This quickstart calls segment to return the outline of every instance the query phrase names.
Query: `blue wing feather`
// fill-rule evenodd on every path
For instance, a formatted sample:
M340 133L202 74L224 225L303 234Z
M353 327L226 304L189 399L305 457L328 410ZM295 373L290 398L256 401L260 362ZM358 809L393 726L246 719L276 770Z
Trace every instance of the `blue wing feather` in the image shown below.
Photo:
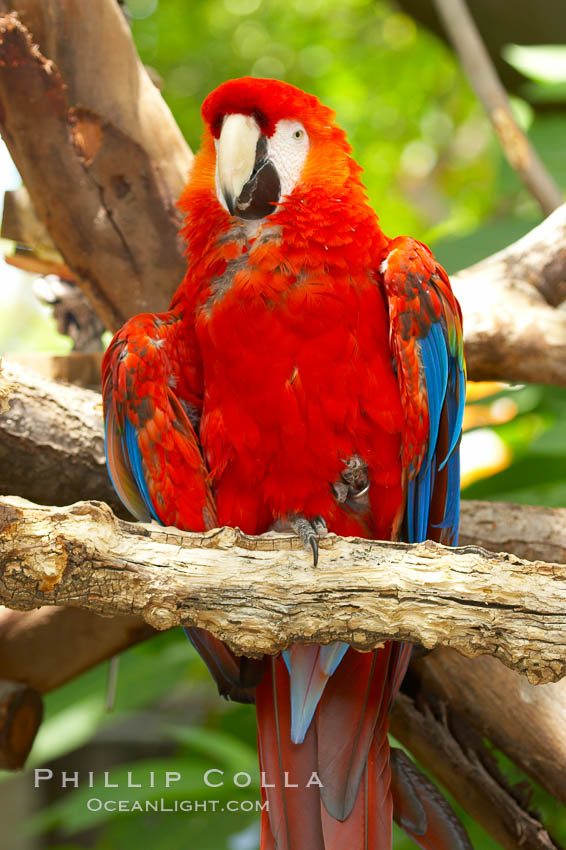
M437 539L440 535L431 533L433 529L446 529L439 539L455 543L457 538L459 507L459 466L458 447L461 433L465 399L465 370L462 341L461 314L447 277L425 246L407 237L398 237L380 268L389 304L393 352L398 361L400 386L407 417L408 445L414 445L414 451L403 459L408 479L407 484L404 536L408 542L419 542L431 536ZM413 442L424 420L429 425L421 442Z
M435 450L443 404L446 394L448 375L448 356L446 348L446 343L442 327L439 322L435 322L430 328L427 335L419 342L420 355L425 377L429 411L429 444L426 465L430 465Z
M431 527L447 529L448 542L454 546L457 542L459 518L460 472L458 444L460 439L465 400L465 375L463 363L457 351L451 351L444 322L434 322L425 338L419 341L419 348L425 380L429 413L429 441L426 459L414 480L409 482L407 496L407 530L408 542L419 542L427 538L436 471L441 472L447 465L447 482L445 508L443 520ZM443 459L438 458L438 442L441 416L445 405L448 429L448 451Z
M151 520L151 512L147 508L146 502L141 496L132 466L129 454L125 449L123 433L120 433L113 406L108 404L105 422L105 451L109 475L113 486L122 502L129 512L139 520L144 522Z
M450 407L452 399L447 395L449 374L452 364L447 347L446 336L441 322L434 322L426 335L418 341L418 349L425 380L429 417L429 437L426 457L414 479L409 481L407 492L407 542L419 542L426 539L429 525L430 510L436 472L436 462L437 444L443 407L446 401Z
M137 430L126 417L124 425L124 434L122 438L123 451L127 453L136 484L146 507L153 519L162 524L154 509L149 492L143 467L143 461L137 438Z

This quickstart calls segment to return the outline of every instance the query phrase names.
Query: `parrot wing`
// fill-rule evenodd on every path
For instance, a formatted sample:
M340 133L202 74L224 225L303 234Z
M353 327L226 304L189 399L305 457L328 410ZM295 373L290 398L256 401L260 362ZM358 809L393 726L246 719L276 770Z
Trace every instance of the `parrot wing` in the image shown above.
M103 398L107 463L113 485L126 508L141 521L155 520L163 524L198 531L214 527L216 522L215 506L197 436L189 417L201 402L196 398L182 398L174 391L180 375L171 345L180 320L173 314L143 314L133 318L116 334L105 355L103 363Z
M428 538L456 546L459 520L459 445L464 407L466 378L463 351L462 318L459 305L452 292L447 275L426 246L409 237L398 237L389 244L388 251L379 268L387 298L390 321L390 344L395 361L405 419L402 461L406 484L406 509L402 536L409 542L419 542Z
M452 292L447 275L426 246L409 237L398 237L391 242L379 268L387 299L390 323L390 345L396 368L405 420L402 448L402 460L406 497L403 525L397 534L408 542L419 542L428 538L456 546L458 534L460 485L459 448L465 400L466 377L463 350L462 317L459 305ZM428 781L422 781L415 766L397 752L391 759L395 819L419 846L427 850L434 848L471 848L469 840L449 805ZM409 660L410 646L403 645L404 664L398 666L391 689L392 695L397 692Z
M172 525L185 530L202 531L216 526L216 510L197 434L189 415L198 427L196 416L200 403L199 399L186 393L182 400L178 391L180 369L177 361L183 346L177 337L180 319L173 313L159 315L145 314L134 317L115 336L106 353L103 364L103 397L107 464L113 485L125 507L140 521L154 520L164 525ZM219 640L202 628L188 627L185 632L207 665L222 695L241 702L253 702L253 688L263 673L265 662L236 656Z

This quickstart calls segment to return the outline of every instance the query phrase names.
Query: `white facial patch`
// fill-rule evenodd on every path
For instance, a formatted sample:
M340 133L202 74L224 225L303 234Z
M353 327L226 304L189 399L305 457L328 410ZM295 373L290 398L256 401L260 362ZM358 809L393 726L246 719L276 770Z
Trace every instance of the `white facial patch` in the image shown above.
M281 186L281 198L291 193L295 187L301 175L308 153L310 146L309 138L303 125L298 121L283 119L276 124L274 133L268 140L268 155L277 170Z

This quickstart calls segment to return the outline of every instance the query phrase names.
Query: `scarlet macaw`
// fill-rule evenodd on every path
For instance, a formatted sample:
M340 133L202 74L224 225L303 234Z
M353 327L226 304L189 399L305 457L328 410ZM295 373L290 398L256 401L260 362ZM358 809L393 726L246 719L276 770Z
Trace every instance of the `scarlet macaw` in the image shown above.
M465 388L461 313L445 273L426 246L409 237L387 238L369 204L344 133L335 123L333 112L311 95L280 81L245 78L226 82L208 96L203 105L204 137L181 202L189 268L166 314L135 316L115 335L103 364L107 460L112 481L122 501L136 517L196 531L219 525L238 526L251 535L286 526L296 530L318 558L317 538L327 528L338 534L416 542L428 538L456 544L459 506L459 447ZM292 646L278 657L253 660L237 657L217 639L201 629L187 629L225 696L256 702L260 764L270 786L262 789L270 810L262 814L262 850L386 849L391 846L392 812L422 848L469 848L461 828L430 786L419 786L411 765L399 755L390 761L387 714L407 667L411 646L392 642L370 653L358 653L342 642L326 646ZM298 788L284 788L284 772ZM321 782L306 787L314 771Z

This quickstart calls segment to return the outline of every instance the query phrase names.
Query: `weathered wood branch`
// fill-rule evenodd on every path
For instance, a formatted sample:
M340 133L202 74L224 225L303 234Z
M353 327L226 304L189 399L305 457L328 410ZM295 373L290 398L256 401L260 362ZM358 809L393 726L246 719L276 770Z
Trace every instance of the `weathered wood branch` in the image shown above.
M110 483L105 464L101 395L89 390L59 383L42 377L33 371L4 360L0 377L0 390L6 399L4 412L0 416L0 493L19 495L35 501L57 504L90 498L108 502L115 510L120 511L119 503Z
M35 27L39 15L45 24L45 39L65 69L65 74L33 44L28 32L13 14L0 17L0 130L40 216L58 249L107 327L115 329L134 313L149 309L164 309L185 272L185 262L178 230L181 221L175 203L191 163L191 156L169 111L141 65L127 27L114 0L102 0L93 7L67 0L51 0L47 3L26 3Z
M0 602L10 608L25 610L47 604L81 607L109 616L124 613L138 615L158 630L189 623L207 629L225 641L239 655L275 654L293 642L320 643L343 640L364 651L391 639L411 641L429 648L439 645L452 647L468 656L490 653L535 682L555 681L566 674L566 626L565 599L566 565L524 561L512 555L495 555L473 546L452 550L428 542L415 545L340 538L330 535L321 541L322 559L316 570L297 538L290 535L247 536L235 529L220 529L201 535L119 521L104 504L82 502L65 509L35 506L13 497L0 498Z
M469 377L475 380L489 379L522 382L543 382L566 386L566 310L560 306L566 299L566 205L562 205L548 218L522 238L505 249L452 277L454 290L461 304L464 315L465 348Z
M81 0L0 0L0 12L17 14L46 58L56 65L63 79L72 105L81 105L97 113L142 147L159 170L167 187L167 194L175 200L184 186L193 156L167 105L140 60L124 14L115 0L101 0L86 4Z
M510 503L482 502L474 500L465 500L461 502L460 521L460 545L478 545L490 551L511 552L526 560L539 560L556 563L566 563L566 508L553 509L537 506L521 505Z

